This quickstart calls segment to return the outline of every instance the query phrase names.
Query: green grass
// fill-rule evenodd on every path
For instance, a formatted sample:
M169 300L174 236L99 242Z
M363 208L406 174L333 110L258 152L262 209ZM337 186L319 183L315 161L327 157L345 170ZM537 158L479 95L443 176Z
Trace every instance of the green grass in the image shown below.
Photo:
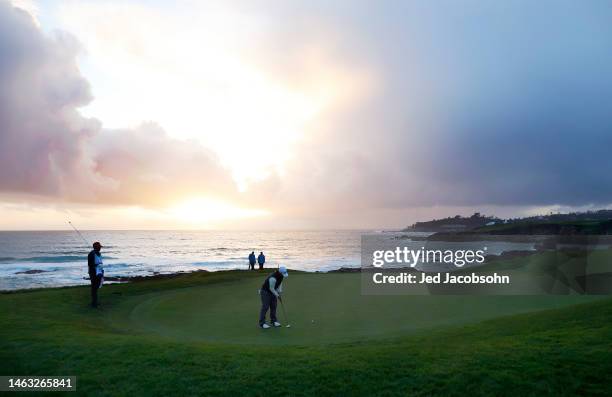
M187 275L167 280L154 280L124 285L105 285L101 291L101 310L87 308L88 289L80 287L0 294L0 375L77 375L79 394L94 395L396 395L572 395L576 394L611 395L608 378L612 371L612 300L580 296L361 296L359 274L308 274L293 272L286 282L286 306L293 328L261 330L256 327L259 299L256 292L263 275L252 271Z
M538 220L528 220L524 221L513 222L505 224L501 222L494 225L479 227L467 233L513 234L548 234L552 235L559 234L559 229L563 228L567 229L570 228L575 232L586 235L601 235L610 234L611 220L584 220L562 221Z

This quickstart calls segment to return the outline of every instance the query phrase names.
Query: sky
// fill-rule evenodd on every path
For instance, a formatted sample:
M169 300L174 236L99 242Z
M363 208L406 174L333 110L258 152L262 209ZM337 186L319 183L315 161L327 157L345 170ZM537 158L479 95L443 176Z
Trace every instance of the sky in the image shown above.
M608 207L612 201L612 130L612 4L608 1L375 1L100 1L14 1L0 1L0 229L65 229L69 219L84 229L296 229L399 228L420 220L477 212L505 217Z

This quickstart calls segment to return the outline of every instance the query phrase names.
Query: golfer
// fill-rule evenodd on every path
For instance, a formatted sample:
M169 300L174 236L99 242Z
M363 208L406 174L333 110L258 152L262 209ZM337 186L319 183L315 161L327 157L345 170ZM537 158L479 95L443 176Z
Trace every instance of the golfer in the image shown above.
M249 262L249 266L250 270L254 270L255 268L256 258L253 250L249 255L248 258Z
M260 290L260 294L262 305L260 312L259 322L259 326L265 330L271 327L267 324L265 320L268 309L270 310L270 319L273 326L280 328L281 324L277 319L276 312L277 304L277 300L282 300L281 296L282 290L282 283L284 278L288 277L287 267L281 266L277 270L266 278Z
M103 266L101 253L100 253L102 246L99 242L93 242L93 249L88 255L88 272L91 284L91 306L95 308L98 306L98 298L97 294L102 282L103 278Z

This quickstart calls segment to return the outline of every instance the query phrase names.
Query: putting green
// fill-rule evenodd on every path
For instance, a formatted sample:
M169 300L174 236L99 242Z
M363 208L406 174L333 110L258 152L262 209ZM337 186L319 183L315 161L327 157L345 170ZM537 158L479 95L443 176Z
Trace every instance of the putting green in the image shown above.
M0 375L29 374L65 374L78 376L78 394L87 396L250 395L312 395L323 396L354 395L457 395L467 391L473 395L612 395L607 375L612 372L612 299L546 311L540 309L587 301L589 297L443 297L439 296L361 297L358 274L299 274L292 271L286 286L287 307L294 327L265 330L257 328L258 297L256 291L265 275L257 272L229 271L193 274L106 286L100 291L101 305L96 311L88 306L89 290L88 286L0 294ZM534 312L482 322L478 320L522 311ZM467 324L445 328L445 324Z
M127 297L108 313L108 320L116 330L150 334L187 342L218 342L234 344L294 344L305 345L350 342L368 339L391 338L435 328L441 325L465 324L506 315L558 307L592 300L596 298L580 296L362 296L360 288L360 274L340 273L317 274L293 273L285 282L285 307L292 327L263 330L257 327L260 300L257 292L266 274L256 277L237 277L233 280ZM287 322L279 305L277 314L284 326Z

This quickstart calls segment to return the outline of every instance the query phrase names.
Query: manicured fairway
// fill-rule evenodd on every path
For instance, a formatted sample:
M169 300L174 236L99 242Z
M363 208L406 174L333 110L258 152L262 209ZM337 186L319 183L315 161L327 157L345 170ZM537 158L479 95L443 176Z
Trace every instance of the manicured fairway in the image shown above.
M105 285L101 291L102 308L96 311L87 307L88 289L83 287L0 294L0 375L77 375L79 392L88 395L395 395L428 395L435 393L450 395L531 395L611 394L608 377L612 370L612 300L595 297L566 296L546 297L464 297L424 296L370 297L360 295L359 274L308 274L293 272L286 282L286 305L293 328L262 330L257 327L258 291L263 275L244 271L186 275L167 280L153 280L123 285Z

